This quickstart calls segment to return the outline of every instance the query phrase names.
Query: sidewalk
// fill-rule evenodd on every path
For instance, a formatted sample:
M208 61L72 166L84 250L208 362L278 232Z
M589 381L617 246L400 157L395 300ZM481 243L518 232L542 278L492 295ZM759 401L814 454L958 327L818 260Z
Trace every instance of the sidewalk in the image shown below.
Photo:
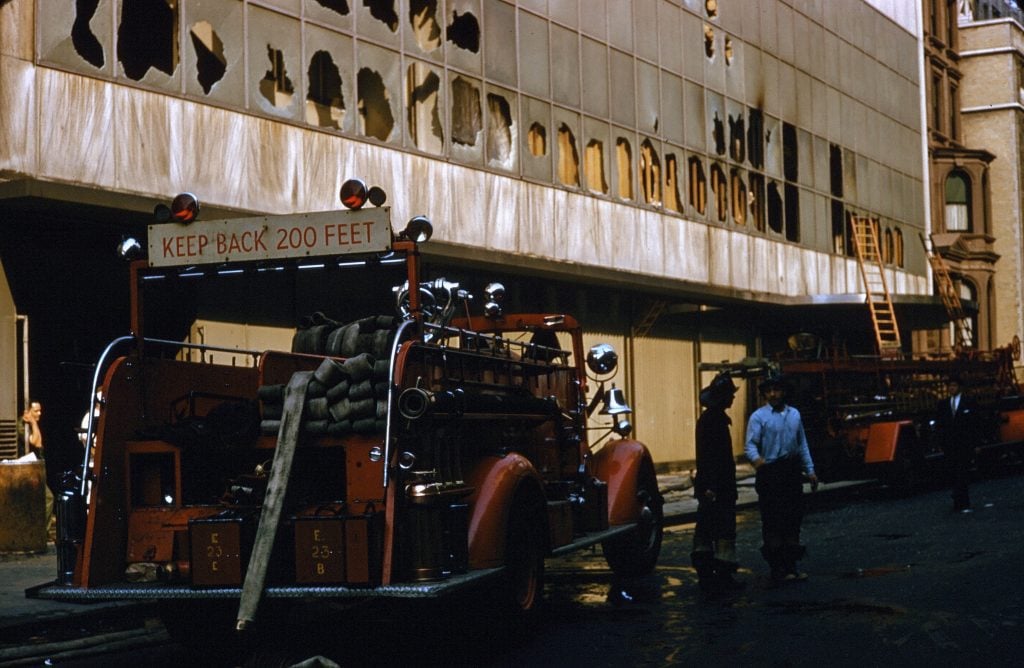
M7 639L29 625L54 621L101 612L112 607L139 605L132 602L108 602L74 603L25 598L25 589L54 581L57 571L57 560L54 548L50 543L46 552L35 554L0 554L0 638ZM664 509L666 526L685 524L695 521L697 504L692 495L692 479L687 472L659 475L659 486L666 501ZM737 470L738 508L755 506L757 501L752 468L747 465L740 465ZM858 482L842 482L820 485L818 494L862 483ZM810 493L810 485L805 485L805 495Z

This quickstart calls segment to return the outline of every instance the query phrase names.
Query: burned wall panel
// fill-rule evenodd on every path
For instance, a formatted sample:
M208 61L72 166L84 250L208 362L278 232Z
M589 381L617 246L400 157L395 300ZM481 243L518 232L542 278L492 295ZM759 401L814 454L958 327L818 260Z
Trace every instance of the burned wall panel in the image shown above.
M449 124L451 135L451 155L463 161L479 163L483 161L483 134L484 128L482 83L478 80L457 74L450 76L449 84L450 98L450 109Z
M120 74L134 81L177 91L180 82L179 64L180 60L179 45L179 14L177 2L163 0L136 0L121 5L117 32L117 56Z
M640 132L651 134L658 134L661 128L660 112L661 108L661 93L660 74L657 68L648 63L638 60L636 64L636 90L637 126Z
M660 144L656 144L646 137L641 143L638 167L640 179L642 197L644 203L654 205L662 205L662 163L659 155Z
M682 195L685 184L685 172L686 168L682 148L675 146L665 144L663 203L665 209L671 212L682 214L686 210Z
M743 41L727 35L725 50L725 79L726 83L725 90L728 96L741 100L747 99L746 83L746 45Z
M583 138L584 150L583 170L584 178L584 183L587 189L596 194L607 195L609 191L610 128L605 122L590 118L584 118L584 134Z
M440 58L443 54L443 24L444 18L441 0L409 0L406 10L405 24L406 38L405 42L407 49L417 49L420 55L436 58Z
M707 146L706 135L707 137L705 110L704 89L689 81L684 80L684 99L683 116L686 121L684 125L686 134L685 141L688 148L701 152L705 151Z
M485 0L484 8L487 19L484 25L484 38L483 43L486 74L488 78L508 86L518 86L518 62L516 54L515 8L500 0Z
M305 18L350 32L354 30L354 16L353 5L361 0L303 0L303 9Z
M486 159L489 166L508 171L516 171L518 164L518 100L516 94L509 90L501 89L489 86L487 90L486 101L487 114L485 120L487 138L486 143Z
M580 120L576 114L556 107L553 111L553 122L557 128L557 135L555 147L556 180L563 185L579 188L581 184L580 177L580 148L579 144L580 130Z
M703 162L699 156L689 156L687 163L688 185L688 202L691 213L702 218L706 215L707 207L707 182Z
M711 91L706 91L706 129L707 135L706 139L708 150L718 156L725 156L727 151L726 123L727 117L724 98L720 95Z
M398 144L402 143L402 79L401 60L394 51L363 42L356 42L356 109L358 116L357 126L359 134L386 142Z
M613 128L613 134L615 138L615 159L613 163L613 179L614 187L613 194L620 199L631 201L634 197L634 156L636 141L635 135L620 128Z
M398 47L400 38L399 0L351 0L355 15L355 28L358 35L372 39L391 47Z

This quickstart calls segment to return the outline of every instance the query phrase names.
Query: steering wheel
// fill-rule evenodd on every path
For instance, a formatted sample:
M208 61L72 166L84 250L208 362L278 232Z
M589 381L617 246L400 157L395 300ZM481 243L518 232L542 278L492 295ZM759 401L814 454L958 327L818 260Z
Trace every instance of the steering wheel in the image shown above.
M419 288L420 307L425 317L429 319L438 311L439 307L436 297L430 289L422 285ZM408 287L404 287L397 295L397 308L398 312L402 318L408 318L412 312L410 295Z

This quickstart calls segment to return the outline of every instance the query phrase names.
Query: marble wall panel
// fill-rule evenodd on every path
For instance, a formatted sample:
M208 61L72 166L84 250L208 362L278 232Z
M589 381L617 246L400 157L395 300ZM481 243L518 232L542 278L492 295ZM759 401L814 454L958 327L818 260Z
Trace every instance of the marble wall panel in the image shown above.
M753 289L752 274L750 264L745 260L750 257L751 242L755 237L729 230L727 234L727 247L721 250L729 256L729 278L726 284L728 287L743 290Z
M37 69L36 82L39 108L47 111L37 118L39 148L39 172L49 178L108 188L114 187L114 115L113 86L106 82L53 70Z
M833 286L831 266L833 263L833 256L826 253L814 253L815 266L814 270L816 283L816 290L815 294L830 294L834 292Z
M515 249L519 247L520 220L522 216L522 200L519 182L511 178L493 174L485 174L485 201L486 207L479 222L484 231L484 244L487 248L500 249Z
M729 245L732 240L728 231L723 228L715 226L708 226L708 244L706 260L707 261L709 283L720 286L726 286L730 284L733 258Z
M666 277L677 279L703 283L708 281L710 269L708 259L709 240L706 225L676 218L671 218L666 223L663 231L664 247L664 270Z
M171 181L177 184L172 193L184 189L203 190L196 193L202 201L208 200L228 207L258 210L263 198L258 195L255 201L250 200L249 181L261 181L261 175L250 170L247 149L249 128L257 119L240 115L236 113L195 103L185 103L176 108L181 117L170 123L172 145L177 148L171 155Z
M445 188L438 193L446 191L445 196L450 197L455 203L450 220L451 230L450 240L470 246L486 247L487 229L488 221L482 218L482 212L489 212L484 171L462 169L457 178L449 178Z
M299 211L300 193L305 181L305 169L300 135L304 131L295 127L260 118L253 118L246 122L244 132L246 171L244 171L243 186L246 201L252 204L260 201L259 209L279 213Z
M171 125L181 121L180 108L187 103L169 96L123 87L112 87L115 124L113 145L116 189L157 195L187 191L201 186L197 183L175 183L171 181L172 156L179 161L183 159L172 139L181 132L172 132ZM206 160L205 152L189 156L194 160Z
M0 172L12 172L20 174L31 174L37 171L37 138L38 122L36 112L36 88L35 83L36 71L29 62L22 60L0 55Z
M24 60L31 60L33 56L33 34L32 27L35 21L34 4L31 0L16 0L5 4L0 2L0 56L9 56Z
M556 245L556 227L552 221L556 190L548 186L535 184L523 184L521 218L517 223L520 227L518 251L528 256L543 257L549 256Z

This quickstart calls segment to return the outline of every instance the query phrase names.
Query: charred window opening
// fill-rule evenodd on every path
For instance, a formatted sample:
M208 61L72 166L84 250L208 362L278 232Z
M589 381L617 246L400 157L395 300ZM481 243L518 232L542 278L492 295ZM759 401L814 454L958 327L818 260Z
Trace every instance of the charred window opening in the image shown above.
M558 173L559 179L563 185L579 186L579 157L574 135L569 127L563 123L558 129Z
M787 181L796 181L798 178L798 148L796 127L788 123L783 123L782 139L783 141L783 168L784 176Z
M765 194L764 177L759 174L750 174L749 179L749 207L750 217L756 230L763 232L765 229Z
M631 146L628 140L620 137L616 141L617 190L618 196L623 199L633 199L632 162L632 151Z
M683 213L682 204L679 192L679 175L678 160L674 154L666 154L665 161L665 185L664 206L668 209L679 213Z
M487 137L487 153L490 159L505 162L512 156L512 119L510 105L504 97L489 92L487 96L487 102L489 115Z
M794 242L800 242L800 237L799 194L797 186L786 182L784 187L785 199L784 203L785 211L785 236L787 240Z
M736 117L728 116L729 132L729 154L731 159L737 162L744 162L746 154L745 138L745 122L742 115Z
M344 16L348 14L350 10L347 0L315 0L320 6Z
M372 17L385 24L391 32L396 32L399 24L399 18L395 8L395 4L394 0L363 0L364 7L368 8Z
M733 60L734 54L733 44L731 38L727 36L725 39L724 53L726 65L730 66Z
M447 39L460 48L475 53L479 52L480 32L480 26L478 20L473 14L466 12L460 16L458 12L454 11L452 20L447 29Z
M773 232L781 234L783 230L783 205L781 193L779 191L778 183L774 181L770 181L767 188L767 203L768 223L769 229Z
M76 0L76 12L71 34L72 44L79 55L85 60L97 68L103 67L105 60L103 48L97 37L92 31L89 25L97 10L99 0Z
M698 157L690 157L688 161L689 173L689 203L700 215L704 215L706 211L707 198L706 179L702 163Z
M190 37L196 56L197 80L205 93L209 94L215 84L222 79L226 71L227 64L224 48L224 44L209 22L202 21L193 25L190 30Z
M608 194L608 185L606 180L604 167L603 142L595 139L589 141L585 148L584 157L584 170L587 188L591 191L602 194Z
M708 25L704 25L704 48L707 59L713 58L714 54L714 31L712 27Z
M136 81L141 81L152 67L169 75L173 74L178 62L177 38L178 30L177 2L165 0L136 0L122 4L120 22L118 30L117 55L127 77Z
M893 230L893 256L892 263L899 267L904 267L904 248L902 231L897 228Z
M259 89L262 95L276 107L285 107L290 106L294 92L294 86L287 74L283 52L274 48L268 44L267 51L270 62L270 69L266 71L265 75L259 84Z
M408 97L408 116L410 136L417 148L440 153L443 147L444 135L439 112L439 104L440 78L434 71L420 64L414 63L409 66L407 75Z
M746 185L742 174L737 168L730 170L731 189L730 187L733 221L738 225L745 225L746 221L747 195Z
M417 43L422 51L430 52L441 46L441 30L437 18L437 0L410 0L409 9L409 21Z
M705 9L706 13L709 18L713 18L717 17L717 13L718 9L717 4L717 0L705 0Z
M883 240L881 250L881 262L884 264L890 264L894 255L893 242L893 238L891 230L887 227L886 227L883 234Z
M531 125L527 134L527 140L531 156L540 157L547 155L546 128L538 122L531 123Z
M728 197L728 184L725 173L718 163L711 165L711 187L715 202L717 220L723 222L727 220L729 202Z
M394 125L394 120L389 101L389 95L381 75L377 72L368 68L361 68L357 75L357 84L358 108L362 124L362 134L385 142L392 132Z
M754 108L749 108L749 125L747 133L747 144L749 160L752 167L759 169L763 168L764 158L764 120L762 110Z
M661 203L661 166L657 152L651 142L645 139L641 145L640 161L639 165L640 169L642 193L646 203L656 205Z
M844 203L838 199L831 199L831 219L833 243L833 250L836 254L853 256L853 248L846 234L846 217Z
M842 150L837 144L830 144L829 148L830 170L830 191L832 196L841 198L843 195L843 171Z
M713 118L712 138L713 138L715 152L719 155L724 155L726 152L726 145L724 123L716 111Z
M340 72L329 53L325 51L317 51L311 59L308 70L307 117L308 122L324 127L340 128L345 109Z
M474 84L461 77L456 77L451 83L452 107L452 141L457 144L468 146L475 146L483 126L482 118L480 90Z

